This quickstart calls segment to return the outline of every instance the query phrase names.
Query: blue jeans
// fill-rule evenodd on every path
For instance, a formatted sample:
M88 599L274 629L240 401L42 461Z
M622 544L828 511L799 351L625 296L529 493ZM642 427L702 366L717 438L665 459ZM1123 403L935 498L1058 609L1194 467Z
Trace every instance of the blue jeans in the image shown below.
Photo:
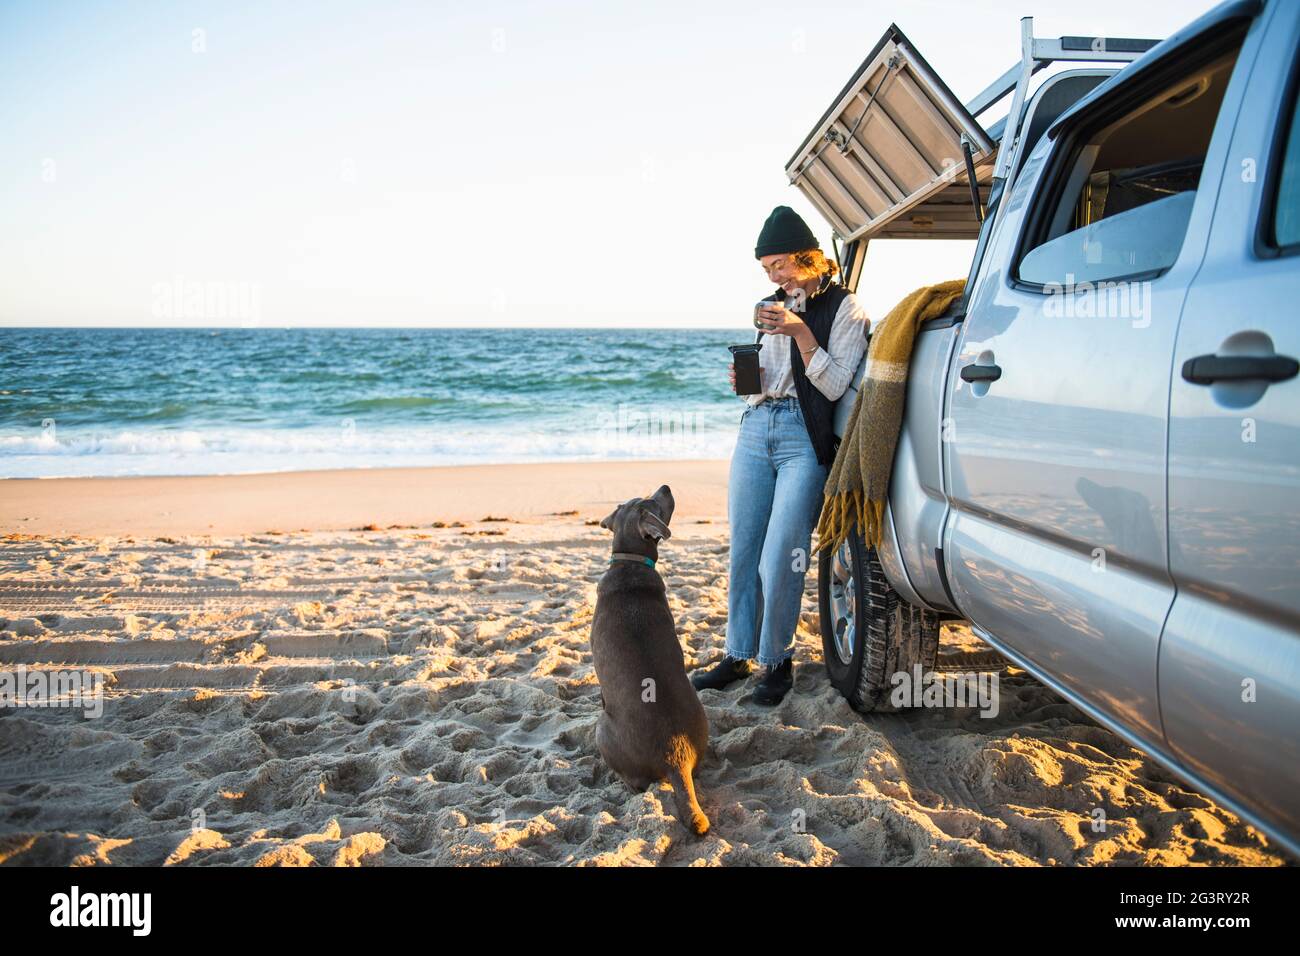
M806 571L811 562L811 536L820 514L829 467L818 462L796 397L767 401L744 411L729 473L728 511L731 533L726 653L735 659L757 659L761 665L774 666L791 657L804 589Z

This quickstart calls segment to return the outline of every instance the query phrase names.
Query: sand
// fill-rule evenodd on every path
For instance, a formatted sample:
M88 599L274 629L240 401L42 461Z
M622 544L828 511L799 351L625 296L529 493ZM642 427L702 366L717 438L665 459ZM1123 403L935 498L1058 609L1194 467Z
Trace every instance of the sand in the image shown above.
M427 524L431 519L474 521L491 513L525 520L574 509L604 517L615 503L650 492L665 482L673 487L680 515L687 517L726 516L727 461L690 461L553 463L314 471L213 477L21 479L0 482L0 531L36 534L116 535L243 534L275 530L346 530L370 525Z
M600 699L587 645L597 583L606 566L610 538L595 522L620 501L669 482L680 504L660 563L689 667L721 656L726 616L725 462L644 463L177 479L4 482L0 560L0 669L90 671L106 682L100 717L65 707L0 708L0 861L7 864L246 865L578 864L592 865L885 864L895 865L1276 864L1293 862L1255 830L1180 781L956 626L944 632L943 667L997 673L1003 693L996 718L957 708L863 717L828 684L822 665L813 568L799 625L795 691L775 710L754 705L747 686L703 694L713 749L696 780L712 831L696 840L675 820L667 784L634 794L606 769L593 744ZM1107 825L1093 832L1098 807Z

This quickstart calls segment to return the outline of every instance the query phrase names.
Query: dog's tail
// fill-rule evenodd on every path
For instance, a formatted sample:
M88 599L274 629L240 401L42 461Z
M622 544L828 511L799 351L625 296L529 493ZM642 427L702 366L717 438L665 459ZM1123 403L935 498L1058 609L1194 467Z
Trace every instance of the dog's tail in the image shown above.
M696 836L703 836L711 825L699 805L694 788L693 773L697 758L694 747L686 737L677 736L673 738L668 759L668 779L672 786L678 820Z

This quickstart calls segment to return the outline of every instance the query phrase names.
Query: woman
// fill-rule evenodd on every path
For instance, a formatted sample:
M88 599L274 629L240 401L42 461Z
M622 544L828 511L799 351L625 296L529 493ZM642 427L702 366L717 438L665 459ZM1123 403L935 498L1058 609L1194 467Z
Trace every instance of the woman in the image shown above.
M793 685L792 653L810 554L811 536L821 510L824 484L833 460L833 421L835 404L849 385L864 352L870 322L853 294L833 280L839 268L824 255L805 221L789 207L779 205L766 220L756 245L755 256L779 290L755 308L754 325L759 328L761 393L748 396L730 469L728 507L731 534L726 657L712 668L692 676L696 689L721 689L751 674L751 659L766 667L753 698L760 705L777 705ZM729 374L734 391L734 363Z

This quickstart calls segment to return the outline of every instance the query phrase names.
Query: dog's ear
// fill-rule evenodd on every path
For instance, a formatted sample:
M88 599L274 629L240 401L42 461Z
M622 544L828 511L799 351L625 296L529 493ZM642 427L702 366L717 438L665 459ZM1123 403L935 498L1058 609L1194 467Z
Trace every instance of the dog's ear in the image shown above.
M666 523L652 510L643 505L638 508L638 531L644 539L665 540L671 536L671 531Z

